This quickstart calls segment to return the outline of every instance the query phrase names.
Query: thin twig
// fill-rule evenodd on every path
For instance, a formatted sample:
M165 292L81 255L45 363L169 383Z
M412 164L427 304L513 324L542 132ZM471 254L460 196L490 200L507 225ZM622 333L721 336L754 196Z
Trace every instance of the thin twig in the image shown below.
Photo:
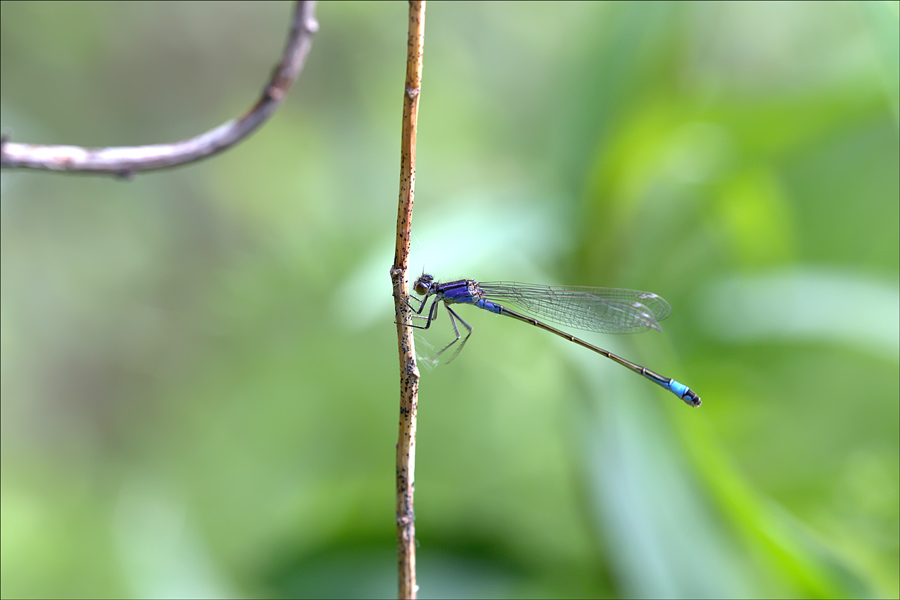
M281 61L266 86L261 97L245 116L234 119L198 136L175 143L129 147L86 148L75 146L57 146L25 144L8 142L4 137L0 146L0 165L4 168L21 168L58 171L110 174L130 179L136 172L168 168L201 160L228 149L249 135L265 122L276 110L302 69L311 46L312 36L319 28L314 15L315 1L301 1L296 4L289 35Z
M408 284L407 274L411 223L414 198L417 120L423 56L425 1L410 0L408 47L402 124L400 188L395 256L391 273L395 302L395 320L397 324L400 367L400 414L396 469L396 510L398 545L398 596L401 600L416 598L418 587L416 583L414 501L416 425L419 372L416 364L413 332L409 308L404 299Z

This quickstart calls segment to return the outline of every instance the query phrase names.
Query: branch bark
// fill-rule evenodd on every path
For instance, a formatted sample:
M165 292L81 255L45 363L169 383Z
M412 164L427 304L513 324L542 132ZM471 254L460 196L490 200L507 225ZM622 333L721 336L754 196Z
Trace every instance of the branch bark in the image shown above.
M398 213L395 255L391 274L394 292L400 366L400 414L396 469L396 510L398 545L398 596L401 600L416 598L417 592L415 561L415 520L413 504L415 476L415 454L419 373L416 362L413 332L409 307L405 300L408 287L408 262L412 213L414 201L417 119L422 70L424 35L425 1L410 0L409 8L408 48L402 123L400 191Z
M315 1L299 1L296 5L287 42L280 62L255 105L244 116L229 121L209 131L189 139L167 144L126 147L88 148L76 146L35 145L9 142L4 137L0 143L0 167L72 172L108 174L131 179L137 172L169 168L202 160L228 149L250 135L274 114L304 66L312 41L312 36L319 28L314 15Z

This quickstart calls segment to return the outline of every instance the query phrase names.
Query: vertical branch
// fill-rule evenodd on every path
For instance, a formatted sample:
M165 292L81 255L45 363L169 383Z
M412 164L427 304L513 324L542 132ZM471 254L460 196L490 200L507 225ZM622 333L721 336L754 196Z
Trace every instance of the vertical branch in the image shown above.
M395 302L395 320L397 324L401 390L399 431L396 468L396 511L398 546L398 598L403 599L415 599L417 592L415 565L415 534L413 500L414 495L417 400L419 373L416 363L413 333L409 308L404 300L408 286L407 273L411 223L414 200L416 143L418 104L421 80L424 37L425 1L410 0L407 63L402 123L401 158L401 173L395 256L391 273Z

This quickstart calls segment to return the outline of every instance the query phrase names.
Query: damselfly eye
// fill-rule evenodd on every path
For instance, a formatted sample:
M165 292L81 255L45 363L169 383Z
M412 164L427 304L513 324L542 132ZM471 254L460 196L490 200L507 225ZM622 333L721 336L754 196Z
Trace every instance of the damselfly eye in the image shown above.
M414 290L416 294L421 295L427 295L432 286L433 280L431 276L426 274L419 277L416 281L414 285Z

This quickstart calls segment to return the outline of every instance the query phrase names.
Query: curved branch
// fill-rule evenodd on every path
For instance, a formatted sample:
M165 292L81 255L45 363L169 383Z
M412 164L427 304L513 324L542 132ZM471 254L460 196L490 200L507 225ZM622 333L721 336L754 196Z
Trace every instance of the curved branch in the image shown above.
M312 36L319 28L314 15L315 1L299 1L296 5L289 35L281 61L266 86L261 97L248 113L238 119L233 119L209 131L189 139L167 144L125 147L87 148L75 146L34 145L8 142L4 137L0 146L0 167L73 172L104 173L131 179L136 172L169 168L205 159L229 148L248 136L272 116L304 66L311 44Z

